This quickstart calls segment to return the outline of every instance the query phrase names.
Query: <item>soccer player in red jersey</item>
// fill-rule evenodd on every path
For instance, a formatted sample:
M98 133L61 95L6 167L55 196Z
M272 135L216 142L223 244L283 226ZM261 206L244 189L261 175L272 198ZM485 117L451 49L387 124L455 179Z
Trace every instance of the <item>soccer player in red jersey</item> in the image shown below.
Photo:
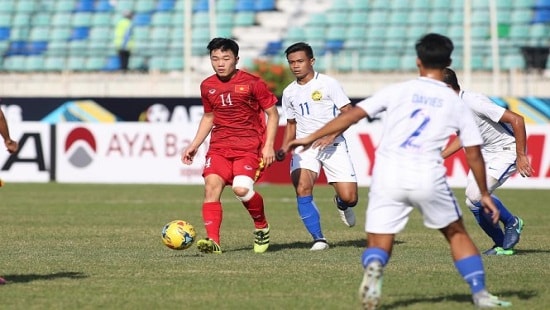
M234 40L223 38L213 38L206 47L210 53L211 66L216 73L202 81L200 88L204 112L194 139L181 155L181 159L184 164L191 164L199 147L210 133L210 141L203 173L205 184L205 194L202 208L202 212L207 238L197 241L198 249L204 253L221 253L220 240L220 229L223 211L220 199L225 185L231 185L236 198L241 201L253 219L255 228L254 253L264 253L269 245L269 226L265 215L263 197L252 188L256 180L260 177L263 170L275 161L274 141L278 126L279 116L276 104L278 100L268 89L266 83L258 77L236 68L239 58L239 46Z

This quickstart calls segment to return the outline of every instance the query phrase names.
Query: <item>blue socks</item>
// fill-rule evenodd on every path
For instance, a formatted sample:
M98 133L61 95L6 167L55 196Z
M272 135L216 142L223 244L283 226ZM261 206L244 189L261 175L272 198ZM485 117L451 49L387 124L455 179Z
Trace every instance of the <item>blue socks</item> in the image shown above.
M492 223L491 216L490 214L485 213L482 206L480 202L478 202L473 205L477 208L470 208L470 209L479 225L486 234L492 239L496 246L501 247L503 246L504 234L498 223L496 225Z
M472 294L477 293L485 289L485 274L481 257L482 256L476 255L464 258L455 262L455 266L460 274L470 287Z
M313 196L309 195L311 196L297 197L298 208L298 212L305 226L308 231L312 236L314 240L325 239L321 231L320 216L318 209L313 201Z
M370 247L366 249L365 249L363 253L361 258L362 264L364 268L370 263L374 261L378 261L384 266L388 263L389 257L388 253L383 250L379 248L374 247Z
M510 226L514 224L516 219L515 218L511 212L507 209L496 195L491 195L492 198L500 213L500 221L504 223L506 227L507 226Z

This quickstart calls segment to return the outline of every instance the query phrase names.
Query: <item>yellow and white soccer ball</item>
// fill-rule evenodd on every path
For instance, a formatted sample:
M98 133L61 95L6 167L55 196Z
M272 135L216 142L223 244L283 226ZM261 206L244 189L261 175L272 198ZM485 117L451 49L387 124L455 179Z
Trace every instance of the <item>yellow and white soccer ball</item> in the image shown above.
M170 248L176 250L183 250L189 248L194 242L196 237L196 233L194 227L189 223L183 220L175 220L168 223L163 227L162 232L162 240L165 245Z

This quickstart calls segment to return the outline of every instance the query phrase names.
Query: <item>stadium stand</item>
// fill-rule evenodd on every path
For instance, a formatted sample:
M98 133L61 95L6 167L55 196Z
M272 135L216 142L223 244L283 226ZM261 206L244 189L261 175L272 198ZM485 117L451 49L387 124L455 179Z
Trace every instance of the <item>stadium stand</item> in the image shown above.
M283 48L294 42L305 40L313 46L320 57L328 53L332 56L322 60L323 67L343 72L356 71L408 71L416 69L409 64L414 52L411 47L419 36L429 31L441 32L450 36L457 45L457 53L462 53L463 25L463 0L410 0L404 1L366 0L303 0L299 8L289 0L216 0L216 35L238 38L246 57L268 58L276 62L282 61ZM136 48L131 61L131 69L141 71L149 68L162 71L183 70L184 13L184 0L12 0L0 2L0 51L3 57L0 69L6 72L61 71L65 70L88 71L117 71L116 51L111 45L113 24L124 11L133 10L136 14L134 20L134 37ZM525 69L526 63L519 50L525 46L550 46L550 0L498 0L497 5L499 48L502 69ZM490 30L488 0L472 1L472 47L476 54L472 62L473 70L490 70L492 65L489 37ZM192 53L196 58L206 55L205 45L214 34L210 33L209 0L193 0L192 35ZM455 63L459 64L463 61L455 56Z

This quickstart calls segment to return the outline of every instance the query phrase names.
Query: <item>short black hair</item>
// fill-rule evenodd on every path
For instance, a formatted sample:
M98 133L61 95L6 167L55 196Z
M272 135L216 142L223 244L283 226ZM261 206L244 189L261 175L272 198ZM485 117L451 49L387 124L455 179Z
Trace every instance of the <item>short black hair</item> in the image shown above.
M444 82L449 85L453 89L456 91L459 91L460 89L460 85L459 85L457 77L455 71L447 67L448 68L445 68L443 74L444 72L443 82Z
M233 40L228 38L224 38L218 37L212 39L207 46L207 48L210 54L213 50L221 49L219 50L224 51L231 50L233 53L237 58L239 51L239 47L237 43Z
M298 42L289 46L285 51L285 54L288 58L288 54L300 51L304 51L309 59L313 59L314 57L313 51L312 47L308 44L304 42Z
M452 40L446 36L434 33L429 33L420 38L415 45L417 55L425 68L434 69L443 69L447 67L451 64L451 55L454 48Z

